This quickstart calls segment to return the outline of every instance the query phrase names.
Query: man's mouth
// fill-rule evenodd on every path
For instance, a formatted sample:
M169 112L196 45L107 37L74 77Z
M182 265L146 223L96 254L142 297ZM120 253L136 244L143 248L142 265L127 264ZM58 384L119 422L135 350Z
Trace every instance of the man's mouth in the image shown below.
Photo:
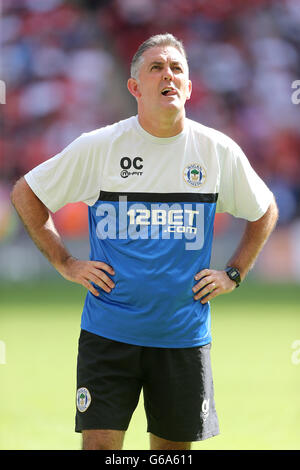
M176 95L177 93L176 89L175 89L171 87L166 87L160 92L165 96L169 96Z

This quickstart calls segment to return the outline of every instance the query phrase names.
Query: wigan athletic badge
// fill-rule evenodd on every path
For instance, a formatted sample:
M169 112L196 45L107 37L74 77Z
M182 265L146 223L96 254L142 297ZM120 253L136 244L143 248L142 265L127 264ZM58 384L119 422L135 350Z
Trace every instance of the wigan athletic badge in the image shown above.
M88 389L84 387L77 389L77 407L80 412L85 412L89 406L91 402L91 397L90 393Z
M197 187L198 187L203 184L206 178L206 173L204 168L198 164L191 164L184 168L184 178L187 183L192 186Z

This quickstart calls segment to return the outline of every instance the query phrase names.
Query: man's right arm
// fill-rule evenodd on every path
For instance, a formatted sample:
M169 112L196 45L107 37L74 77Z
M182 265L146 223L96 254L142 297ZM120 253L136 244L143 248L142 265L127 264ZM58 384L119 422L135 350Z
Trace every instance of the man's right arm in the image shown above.
M115 275L113 268L105 263L98 261L84 261L76 259L69 253L62 240L55 226L49 210L35 194L23 177L15 185L11 194L11 200L23 223L30 236L38 248L54 267L65 279L82 285L95 295L99 295L98 291L92 286L91 281L100 287L105 291L109 293L114 286L114 283L104 271L111 275Z

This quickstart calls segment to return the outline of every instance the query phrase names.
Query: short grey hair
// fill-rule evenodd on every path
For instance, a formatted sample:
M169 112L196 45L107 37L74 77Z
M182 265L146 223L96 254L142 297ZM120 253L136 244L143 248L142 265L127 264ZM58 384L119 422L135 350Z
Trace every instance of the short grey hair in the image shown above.
M143 55L145 51L151 48L159 46L171 46L177 49L182 55L185 59L188 64L186 52L183 45L182 41L181 41L168 32L164 34L159 34L152 36L141 44L133 57L130 70L132 78L138 79L139 71L141 65L143 61Z

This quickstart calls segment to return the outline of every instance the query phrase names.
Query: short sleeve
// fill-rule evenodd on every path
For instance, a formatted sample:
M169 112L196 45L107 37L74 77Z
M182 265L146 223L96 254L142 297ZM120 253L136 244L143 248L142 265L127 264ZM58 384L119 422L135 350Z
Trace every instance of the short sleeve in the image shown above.
M216 212L226 212L236 217L242 218L251 221L257 220L265 214L271 202L273 197L272 193L264 182L253 169L244 153L238 145L233 142L224 154L220 167L220 186Z
M89 134L82 134L61 152L55 156L37 166L25 175L25 179L33 191L37 196L46 206L50 211L55 212L68 203L79 202L84 202L89 205L93 205L96 201L99 195L100 189L100 173L99 168L101 156L95 145L94 140L89 137Z

